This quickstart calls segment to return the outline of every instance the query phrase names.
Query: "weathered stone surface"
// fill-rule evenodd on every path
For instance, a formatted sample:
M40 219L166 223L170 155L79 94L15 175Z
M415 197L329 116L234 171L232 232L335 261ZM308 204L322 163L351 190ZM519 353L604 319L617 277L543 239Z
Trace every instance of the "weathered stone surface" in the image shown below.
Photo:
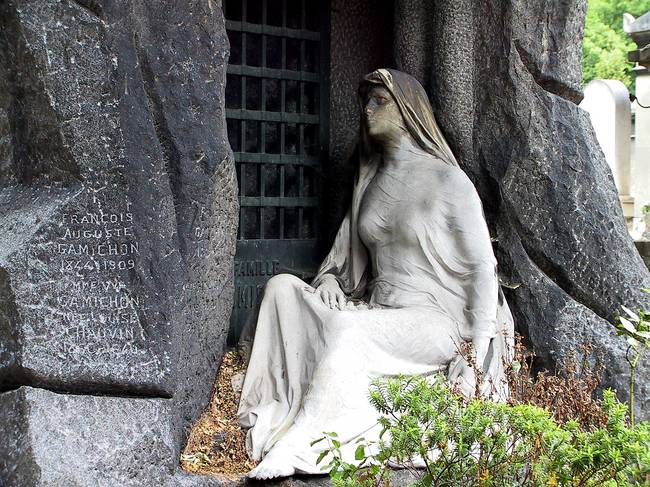
M143 486L164 485L172 478L178 462L178 446L172 430L173 401L169 399L124 398L57 394L41 389L23 387L0 395L0 416L3 421L3 440L0 444L0 484L10 486L97 486L114 485L138 487Z
M0 3L0 391L27 385L81 395L60 397L51 406L48 424L45 410L30 413L29 408L40 407L43 392L10 392L5 395L24 395L25 401L12 401L12 429L19 432L31 427L28 435L0 436L1 455L0 482L13 473L15 452L28 451L20 460L21 479L38 479L44 470L61 474L87 460L103 470L116 472L113 484L126 486L137 468L154 469L143 477L154 478L160 468L173 474L186 429L206 404L225 343L232 300L232 268L238 209L235 170L225 130L224 90L228 45L220 3L212 0L180 2L105 0L47 0L36 2L13 0ZM106 402L105 395L157 397L150 404L167 404L156 420L153 407L142 411L165 436L163 451L151 452L141 467L137 455L114 456L107 450L53 467L54 451L36 454L34 439L41 429L64 421L68 438L82 437L104 413L114 418L103 425L119 430L119 403L130 416L132 436L149 437L150 426L136 418L138 399ZM102 444L121 451L137 451L126 435ZM159 485L145 481L131 485Z
M0 444L0 485L10 487L99 486L116 485L127 487L252 487L264 485L274 485L279 487L330 486L329 477L300 477L261 482L244 479L234 481L224 478L194 475L178 470L179 446L173 426L177 420L174 399L120 397L62 394L29 387L22 388L0 394L0 423L2 427L2 440ZM394 486L409 485L407 472L394 472Z
M616 336L615 329L611 323L575 300L563 290L546 274L532 262L522 245L517 234L513 233L511 228L499 226L499 246L507 248L508 252L501 253L500 265L512 271L508 275L511 283L522 283L520 287L507 293L510 302L516 306L516 318L520 326L520 331L533 346L537 356L537 366L551 366L577 348L582 344L594 344L594 355L590 361L603 360L603 384L608 387L615 387L621 400L628 400L629 369L625 360L626 344L624 340ZM647 410L649 390L647 381L638 381L636 398L641 404L637 412ZM647 364L640 364L637 373L647 377L649 372Z
M622 339L614 337L611 322L623 304L633 307L650 305L640 288L650 285L650 277L626 230L612 175L597 144L588 116L574 104L580 100L580 45L586 1L578 0L567 1L549 0L532 5L522 0L471 1L464 7L455 1L437 2L434 17L434 64L432 97L442 129L480 193L493 236L498 239L498 257L504 281L521 286L506 293L520 331L524 331L546 366L551 366L571 348L590 341L606 355L608 370L604 385L615 386L624 398L627 380ZM638 413L646 412L650 377L646 368L639 373Z
M40 469L34 465L29 438L29 426L27 422L27 417L29 413L29 407L24 398L24 390L0 393L0 423L2 427L2 439L0 443L0 485L37 485L40 474Z
M430 88L432 59L434 54L431 46L433 22L430 13L435 7L435 0L395 0L394 5L393 53L395 66L400 71L407 72L416 78L426 90Z
M219 5L205 0L157 8L149 2L73 2L63 1L27 2L18 0L2 3L2 59L0 107L7 120L0 135L3 158L0 168L0 282L1 315L0 384L6 387L30 383L68 391L105 392L173 396L186 386L185 399L197 403L204 401L222 350L231 302L231 271L237 212L235 175L226 138L223 99L227 44Z

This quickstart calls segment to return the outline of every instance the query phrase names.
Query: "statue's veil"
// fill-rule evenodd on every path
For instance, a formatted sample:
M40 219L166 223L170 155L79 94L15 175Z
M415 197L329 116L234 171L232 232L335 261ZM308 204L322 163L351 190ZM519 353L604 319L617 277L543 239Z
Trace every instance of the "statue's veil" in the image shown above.
M366 99L367 92L374 85L379 85L385 87L393 97L397 104L409 133L422 149L446 163L455 166L459 166L437 124L426 92L420 83L413 77L405 73L389 69L378 69L364 77L359 87L359 101L362 109ZM367 132L363 126L362 120L361 141L363 144Z
M367 291L367 285L370 278L367 251L358 234L358 217L362 199L366 189L374 177L381 162L382 152L370 141L365 123L362 118L359 145L359 166L350 208L338 232L331 250L321 265L312 286L317 287L326 274L334 275L344 292L352 297L363 297ZM380 85L388 89L396 102L410 134L420 147L436 159L457 169L458 164L435 120L426 92L417 80L402 72L380 68L366 76L359 87L359 99L362 110L367 97L367 91L374 85ZM499 378L498 380L484 380L483 393L489 393L496 398L506 398L508 385L501 380L504 376L503 361L512 358L514 330L512 316L497 281L496 262L492 253L495 267L494 276L498 290L496 319L497 327L500 331L492 342L485 362L484 379ZM459 377L473 373L460 353L449 366L448 379L453 382ZM429 254L434 255L446 262L446 267L450 269L457 267L458 261L450 256L442 238L439 249L430 249ZM463 322L462 311L456 309L451 302L456 300L440 294L437 298L453 318ZM457 277L460 283L475 263L466 260L464 269ZM471 330L461 329L461 335L466 339L471 339ZM442 287L452 289L452 283L441 282ZM427 241L432 245L437 245L431 240Z
M365 293L367 280L365 274L368 259L366 250L359 238L357 230L357 220L362 197L369 183L373 178L381 161L381 153L377 151L369 139L365 122L362 117L360 129L359 152L359 166L354 188L351 206L338 232L332 249L321 265L312 285L317 286L325 274L331 274L335 276L344 291L354 297L360 297ZM365 76L360 84L358 96L360 107L363 111L367 91L373 86L383 86L390 92L397 104L409 133L422 149L449 165L459 166L451 150L437 124L425 90L416 79L405 73L389 69L379 69Z

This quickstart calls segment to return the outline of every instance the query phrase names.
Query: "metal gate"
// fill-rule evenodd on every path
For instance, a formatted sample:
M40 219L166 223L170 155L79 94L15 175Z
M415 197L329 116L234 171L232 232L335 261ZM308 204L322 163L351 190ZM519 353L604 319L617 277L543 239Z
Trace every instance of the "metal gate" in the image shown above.
M326 58L328 54L323 36L326 31L324 2L309 0L225 0L224 7L230 50L226 89L226 112L229 140L235 156L239 186L240 211L237 250L235 260L235 296L228 343L236 343L246 319L255 306L266 281L277 273L290 273L305 279L312 277L322 256L318 222L320 174L326 147L327 127L323 117L327 112Z

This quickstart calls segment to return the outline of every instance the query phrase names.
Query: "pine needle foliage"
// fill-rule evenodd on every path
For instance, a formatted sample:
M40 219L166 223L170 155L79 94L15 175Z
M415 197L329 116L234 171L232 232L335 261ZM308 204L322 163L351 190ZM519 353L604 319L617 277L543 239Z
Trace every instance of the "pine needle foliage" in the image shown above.
M605 391L601 405L608 419L603 427L584 429L576 419L559 424L547 410L528 404L515 405L480 399L466 400L446 386L442 377L402 377L373 381L369 395L370 401L380 415L381 434L378 443L357 439L355 463L346 463L341 457L341 443L335 433L329 433L314 442L327 441L329 446L320 457L322 462L329 461L328 468L335 487L381 487L389 485L391 467L411 469L417 487L566 486L597 486L602 487L642 485L650 474L650 430L647 422L631 426L626 423L627 405L618 402L613 391Z

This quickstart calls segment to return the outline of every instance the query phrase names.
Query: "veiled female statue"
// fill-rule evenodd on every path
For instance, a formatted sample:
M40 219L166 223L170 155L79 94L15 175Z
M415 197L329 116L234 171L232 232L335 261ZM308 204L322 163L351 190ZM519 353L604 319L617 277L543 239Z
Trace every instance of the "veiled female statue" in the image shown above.
M252 349L239 407L240 424L249 428L247 442L253 458L262 461L248 476L263 479L302 473L313 474L323 473L316 461L322 445L309 445L324 432L338 432L345 459L354 462L355 439L362 436L368 441L378 434L377 415L367 399L371 379L387 376L442 373L468 395L475 391L474 371L461 352L463 343L472 343L477 370L483 370L482 393L496 397L507 394L502 363L512 350L513 321L499 288L494 255L479 196L466 174L462 171L438 127L424 89L413 77L399 71L380 69L366 76L360 85L361 125L358 171L351 205L330 250L311 286L289 274L276 275L267 283L259 311Z

